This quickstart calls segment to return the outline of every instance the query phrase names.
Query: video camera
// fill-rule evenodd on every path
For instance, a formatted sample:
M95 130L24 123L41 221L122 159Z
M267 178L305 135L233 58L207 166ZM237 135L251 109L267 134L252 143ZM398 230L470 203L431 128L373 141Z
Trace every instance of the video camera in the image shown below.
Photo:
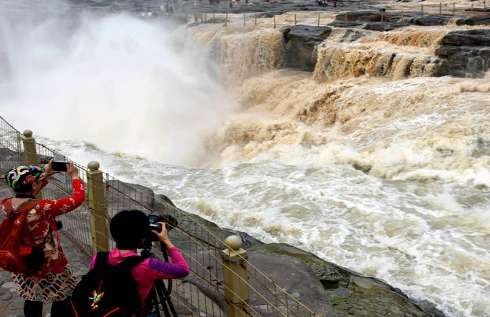
M150 229L151 241L159 241L151 231L155 231L160 233L162 231L162 227L160 223L161 222L166 223L166 229L169 231L178 226L178 222L173 216L166 214L161 215L154 212L152 212L152 213L148 215L149 223L150 223L149 228Z

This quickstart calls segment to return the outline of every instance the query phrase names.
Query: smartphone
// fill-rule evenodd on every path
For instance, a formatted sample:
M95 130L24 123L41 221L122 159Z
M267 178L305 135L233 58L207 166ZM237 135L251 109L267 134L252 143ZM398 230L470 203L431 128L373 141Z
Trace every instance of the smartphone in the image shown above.
M53 171L62 172L66 172L68 167L68 163L67 159L63 156L59 155L55 155L51 163L51 166Z

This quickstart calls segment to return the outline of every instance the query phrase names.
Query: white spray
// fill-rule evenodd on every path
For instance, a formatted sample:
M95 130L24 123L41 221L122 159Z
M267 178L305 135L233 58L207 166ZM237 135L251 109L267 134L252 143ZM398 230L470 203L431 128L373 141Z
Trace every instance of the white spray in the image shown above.
M23 14L1 18L0 31L0 53L0 110L5 117L19 128L32 128L37 134L57 139L82 139L96 144L105 150L115 152L135 153L169 163L184 164L196 164L204 157L206 150L204 141L231 109L233 104L219 85L204 51L193 45L176 26L140 19L124 14L99 17L85 13L70 17L50 16L38 22Z

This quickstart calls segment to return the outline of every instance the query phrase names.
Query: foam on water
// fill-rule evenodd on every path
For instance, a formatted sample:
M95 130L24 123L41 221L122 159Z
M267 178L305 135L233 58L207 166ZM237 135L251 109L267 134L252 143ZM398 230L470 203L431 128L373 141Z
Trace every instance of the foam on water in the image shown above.
M287 242L313 252L323 258L365 273L382 278L413 296L432 300L450 316L473 316L484 317L490 309L490 250L488 246L490 235L489 188L474 188L438 181L426 183L395 180L383 180L363 173L347 165L332 164L321 166L309 164L289 165L269 160L232 164L222 168L202 169L171 166L138 158L111 155L75 142L55 142L51 144L83 162L97 157L105 169L127 180L149 186L167 195L182 208L198 214L223 226L243 230L267 242Z
M329 85L318 84L296 72L278 71L247 80L239 91L248 108L227 122L216 135L225 161L248 160L262 157L279 159L283 162L294 164L310 163L320 165L334 163L350 164L373 175L389 179L426 181L436 179L474 186L487 186L490 162L489 151L490 126L488 122L490 99L488 93L478 91L461 93L460 87L469 84L469 80L446 78L417 78L392 82L370 78L342 81ZM486 80L473 80L474 85L483 84Z

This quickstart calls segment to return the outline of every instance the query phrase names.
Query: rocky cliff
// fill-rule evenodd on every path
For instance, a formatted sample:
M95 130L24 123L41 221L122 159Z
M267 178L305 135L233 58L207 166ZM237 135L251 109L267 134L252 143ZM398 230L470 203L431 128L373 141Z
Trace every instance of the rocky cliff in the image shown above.
M331 27L320 27L297 25L283 28L285 47L285 67L307 70L316 69L315 76L316 80L325 80L359 76L364 75L387 77L395 79L424 76L441 76L450 75L462 77L481 77L490 67L490 48L489 43L490 29L475 29L450 31L444 34L437 30L395 31L386 32L368 31L355 27L341 28L343 32L357 35L353 37L343 37L334 41L329 40L329 35L333 33ZM417 42L409 38L405 43L402 38L411 33L428 40ZM430 38L431 34L438 37ZM414 50L418 46L421 50Z

